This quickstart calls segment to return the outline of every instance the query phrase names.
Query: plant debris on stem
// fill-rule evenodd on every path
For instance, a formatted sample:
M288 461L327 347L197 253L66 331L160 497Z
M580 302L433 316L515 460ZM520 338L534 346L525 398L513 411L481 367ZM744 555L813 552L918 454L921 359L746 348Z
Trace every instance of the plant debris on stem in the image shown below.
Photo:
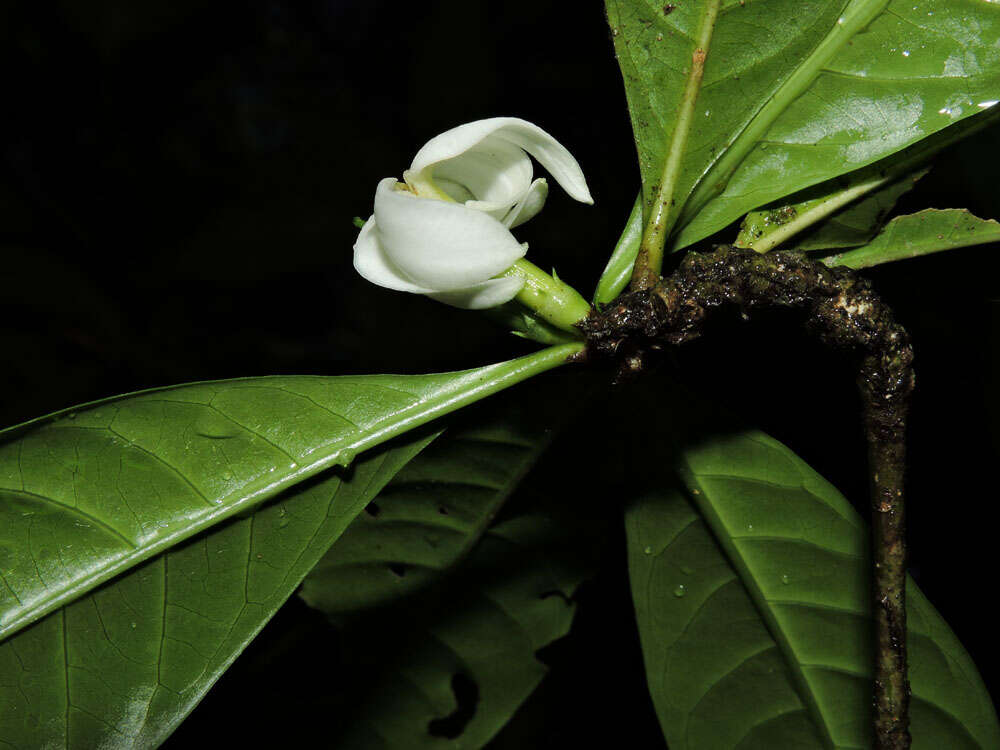
M913 353L908 334L896 321L892 311L872 289L869 282L848 269L829 268L798 253L783 250L762 255L752 250L723 245L707 253L689 253L674 273L653 285L624 294L602 311L595 311L579 325L588 339L587 357L611 358L618 362L620 379L642 371L650 357L666 346L681 344L701 336L710 311L721 306L735 306L745 317L754 309L781 307L803 311L807 327L829 346L861 354L858 384L862 398L868 446L874 545L875 677L874 681L875 747L879 750L907 750L910 746L906 650L904 500L905 427L909 398L914 386Z

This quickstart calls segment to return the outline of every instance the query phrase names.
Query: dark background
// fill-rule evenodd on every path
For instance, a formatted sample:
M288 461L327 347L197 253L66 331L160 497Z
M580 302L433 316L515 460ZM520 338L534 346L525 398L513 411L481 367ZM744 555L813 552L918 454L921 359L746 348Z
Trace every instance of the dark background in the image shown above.
M0 122L0 232L2 251L0 425L114 393L193 380L285 373L421 372L477 366L531 350L474 313L459 313L423 298L389 292L363 282L352 270L353 216L368 217L376 181L402 172L422 142L456 124L488 116L516 115L537 123L559 138L582 163L597 204L592 209L575 204L555 187L544 214L518 231L535 259L589 295L626 216L639 183L623 93L600 3L337 0L210 2L199 0L57 0L0 4L0 63L6 73ZM985 616L994 595L997 437L998 247L968 249L873 270L868 274L914 335L919 385L912 421L910 527L913 574L971 652L994 696L1000 686L992 626ZM789 321L771 317L748 324L722 320L709 338L678 353L677 376L787 443L865 511L864 451L850 367L811 342ZM645 690L621 564L581 590L576 631L546 653L554 673L495 745L618 739L625 725L635 743L655 746L658 733ZM293 599L175 736L177 746L221 731L259 744L308 723L295 703L340 680L336 632ZM982 217L1000 217L994 185L1000 135L994 128L950 150L899 207L904 212L927 207L967 207ZM610 518L608 537L621 546L621 528Z

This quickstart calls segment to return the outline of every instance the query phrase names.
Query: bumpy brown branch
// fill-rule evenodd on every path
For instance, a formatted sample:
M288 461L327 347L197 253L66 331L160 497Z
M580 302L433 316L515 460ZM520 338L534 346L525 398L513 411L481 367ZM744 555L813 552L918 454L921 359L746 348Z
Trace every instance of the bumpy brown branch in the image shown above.
M907 334L866 280L845 269L830 269L799 254L781 251L763 255L747 249L722 246L707 254L690 253L675 272L652 287L624 295L602 312L594 312L581 326L587 336L590 354L617 358L623 374L643 369L645 358L665 345L682 343L699 337L710 309L733 304L746 314L755 308L786 307L803 311L807 326L829 345L861 353L859 386L863 401L870 462L875 571L876 662L874 690L876 747L880 750L904 750L910 747L908 724L909 690L906 665L904 504L903 499L905 418L913 386L912 351Z

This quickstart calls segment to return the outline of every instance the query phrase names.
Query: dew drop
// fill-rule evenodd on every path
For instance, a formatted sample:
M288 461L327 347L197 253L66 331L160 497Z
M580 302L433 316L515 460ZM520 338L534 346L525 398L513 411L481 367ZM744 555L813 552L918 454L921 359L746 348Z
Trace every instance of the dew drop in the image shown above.
M132 629L136 629L137 627L137 623L133 621L133 622L130 623L130 626Z
M683 598L686 594L686 588L683 584L679 584L673 591L673 595L678 598Z
M752 523L751 523L747 525L747 529L748 531L752 531L753 529L754 528Z
M910 51L908 50L904 50L903 49L902 54L905 57L909 57L910 55Z
M789 575L788 574L784 574L781 576L781 580L782 584L786 585L790 584L791 580Z
M646 546L643 552L647 555L651 555L653 550L651 546Z
M711 113L710 114L710 110L706 110L704 113L704 115L705 117L709 117Z
M75 419L77 415L76 414L75 412L71 412L68 416L69 419Z
M228 481L232 480L234 475L231 471L228 470L223 472L222 476L223 480Z

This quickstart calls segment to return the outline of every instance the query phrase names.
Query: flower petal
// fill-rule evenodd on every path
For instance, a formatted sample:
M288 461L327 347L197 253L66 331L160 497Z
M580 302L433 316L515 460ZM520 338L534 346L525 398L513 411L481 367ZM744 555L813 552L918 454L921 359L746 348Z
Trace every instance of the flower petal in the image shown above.
M433 291L413 283L387 258L381 245L374 216L363 225L354 247L354 267L363 278L380 286L399 291L418 293L425 293Z
M460 204L421 198L395 188L397 182L393 177L381 180L376 191L374 212L380 244L388 261L414 283L438 291L458 290L488 279L504 271L525 254L525 250L502 223L490 216Z
M518 118L498 117L471 122L452 129L432 139L422 147L413 160L411 170L420 171L461 155L489 137L502 139L525 150L539 161L573 199L589 204L593 202L580 166L571 154L549 134L534 124Z
M465 288L447 292L435 293L427 295L436 300L452 306L467 309L485 309L503 304L514 298L521 289L526 281L522 278L502 277L487 280Z
M510 228L518 226L526 222L538 213L544 205L548 192L547 181L543 178L538 178L533 183L522 199L514 206L503 220L504 224Z
M473 201L465 203L471 208L488 213L500 221L516 203L521 200L530 187L533 174L532 164L522 149L501 139L489 137L460 155L432 166L434 181L454 182L466 188L473 197Z

